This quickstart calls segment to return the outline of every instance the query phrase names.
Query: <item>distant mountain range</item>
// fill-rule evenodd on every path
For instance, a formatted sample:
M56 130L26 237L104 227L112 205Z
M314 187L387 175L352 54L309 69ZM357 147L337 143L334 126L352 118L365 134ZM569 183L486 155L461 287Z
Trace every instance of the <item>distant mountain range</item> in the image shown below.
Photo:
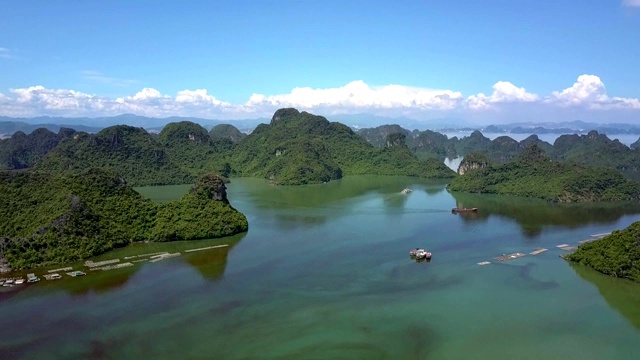
M78 131L83 131L91 133L96 133L107 127L115 125L127 125L144 128L149 132L154 133L158 133L169 123L174 123L184 121L190 121L201 125L208 130L219 124L232 124L241 131L246 133L250 132L261 123L268 123L271 119L263 118L236 120L222 120L185 117L154 118L129 114L123 114L118 116L93 118L83 117L78 118L56 117L12 118L13 117L0 116L0 135L9 136L18 131L29 133L38 128L44 128L57 133L61 127L65 127L72 128Z
M355 129L372 128L377 126L394 124L406 129L427 130L435 130L443 133L478 130L484 133L525 134L585 134L594 129L602 134L640 134L640 126L634 124L616 123L601 124L585 122L579 120L563 122L523 122L507 124L472 125L462 119L454 118L443 118L426 121L420 121L404 117L395 118L365 114L352 114L348 115L335 115L327 117L329 121L337 121ZM132 126L145 128L148 132L159 133L166 124L184 121L194 122L209 130L214 126L220 124L231 124L244 133L250 133L260 124L268 124L271 120L267 118L261 118L234 120L224 120L187 117L178 117L156 118L127 114L117 116L92 118L84 117L77 118L55 117L48 116L28 118L17 118L0 116L0 137L7 137L18 131L29 133L38 128L45 128L57 133L61 127L68 127L80 131L95 133L109 126L126 124Z

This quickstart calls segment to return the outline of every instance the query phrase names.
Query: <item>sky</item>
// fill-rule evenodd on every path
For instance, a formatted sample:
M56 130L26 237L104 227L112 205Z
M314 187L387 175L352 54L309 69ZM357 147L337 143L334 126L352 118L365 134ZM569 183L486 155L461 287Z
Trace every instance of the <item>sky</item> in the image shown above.
M292 107L328 117L341 114L369 114L429 121L449 119L453 122L495 124L528 121L539 122L580 120L604 123L640 123L640 0L502 0L412 1L308 0L118 1L31 1L7 0L0 6L0 116L29 117L41 116L96 117L128 113L153 117L181 116L214 119L242 119L270 117L277 108Z

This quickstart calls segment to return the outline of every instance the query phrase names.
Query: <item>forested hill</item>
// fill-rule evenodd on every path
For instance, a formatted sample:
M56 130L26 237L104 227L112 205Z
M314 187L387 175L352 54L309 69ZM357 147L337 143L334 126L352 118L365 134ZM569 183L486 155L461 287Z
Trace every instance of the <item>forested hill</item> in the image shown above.
M128 183L137 186L147 185L180 184L192 183L195 179L189 172L181 168L170 159L165 148L148 133L143 129L125 125L120 125L104 129L95 135L84 133L77 133L61 142L36 165L37 169L61 172L72 170L82 170L94 167L103 167L110 168L123 175Z
M546 152L551 159L571 162L587 166L597 166L611 168L621 172L625 177L636 180L640 180L640 150L637 146L638 142L628 147L616 139L612 140L605 135L594 131L581 135L561 135L555 140L553 145L540 140L535 134L519 142L505 135L492 140L486 137L479 131L474 131L468 136L461 138L456 137L448 138L442 134L431 131L406 130L396 125L386 125L373 128L360 129L356 132L375 146L382 147L384 143L382 139L391 134L396 133L405 135L408 147L417 155L424 158L432 157L441 160L448 158L463 157L470 153L481 153L496 163L506 163L513 160L521 154L526 147L532 144L536 144Z
M480 155L468 156L468 162L476 162L476 164L462 162L461 167L468 169L464 174L452 180L447 188L451 191L457 191L475 193L490 193L539 198L555 202L580 202L640 200L640 183L624 178L620 172L600 167L590 167L558 161L550 159L541 148L534 144L526 148L518 158L506 164L495 164L491 162L484 156Z
M233 143L228 135L217 136L214 140L210 133L200 125L188 121L167 124L158 136L158 144L165 150L169 157L169 162L175 165L191 176L197 177L205 173L211 172L224 173L225 176L228 175L224 169L220 168L218 158L232 147ZM240 132L229 124L228 126Z
M0 170L17 169L31 168L65 139L72 137L77 131L67 128L60 128L57 134L45 128L39 128L26 135L23 131L16 131L10 138L4 139L0 139Z
M196 183L189 194L179 200L166 204L158 205L143 197L131 188L122 177L111 171L100 168L95 168L76 173L44 172L40 171L0 172L0 225L0 258L5 258L14 269L27 268L77 261L138 241L164 241L221 237L246 231L248 226L246 217L229 204L222 179L214 175L206 175Z
M208 172L216 172L226 176L255 176L267 178L278 184L303 184L324 182L340 178L345 174L403 175L430 178L450 178L456 175L441 162L432 157L421 161L406 145L406 138L391 136L382 149L372 146L345 125L294 109L281 109L275 113L269 124L261 124L247 137L232 125L218 125L209 132L198 124L188 121L170 123L156 137L141 128L124 125L112 126L94 134L62 131L57 135L44 130L30 135L19 134L0 143L0 160L4 169L31 168L52 171L80 171L93 167L112 168L134 186L191 183L197 177Z
M585 265L605 274L622 278L626 278L640 283L640 222L636 222L623 230L615 231L611 234L599 240L582 244L578 248L575 252L565 255L565 259Z
M377 149L355 133L347 126L336 122L329 122L326 118L293 109L280 109L274 115L270 123L260 125L231 151L228 160L234 175L266 177L279 184L302 184L323 182L340 178L344 174L363 174L404 175L435 178L449 178L456 175L442 163L438 161L420 161L406 146L403 139L399 142L389 141L383 149Z

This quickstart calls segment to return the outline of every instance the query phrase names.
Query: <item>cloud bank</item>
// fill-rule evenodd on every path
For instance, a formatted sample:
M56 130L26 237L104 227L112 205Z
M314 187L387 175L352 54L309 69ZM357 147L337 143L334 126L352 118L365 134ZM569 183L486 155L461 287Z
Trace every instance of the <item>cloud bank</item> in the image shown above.
M253 94L245 103L233 104L219 99L204 89L178 91L175 95L163 94L155 88L145 88L130 96L112 98L65 89L50 89L40 86L12 89L6 94L0 93L0 115L18 117L30 117L43 115L72 117L81 116L97 117L130 113L153 117L184 116L223 119L234 119L268 117L278 108L292 107L327 116L342 114L367 114L396 117L401 116L427 121L434 118L452 117L474 121L501 123L516 121L545 121L578 119L601 122L629 121L640 118L640 101L636 98L613 97L608 95L604 84L598 76L585 74L578 77L575 83L568 87L544 96L532 93L507 81L499 81L493 85L491 94L486 95L482 93L465 96L460 91L422 88L399 85L371 86L360 80L336 88L316 89L307 87L295 88L290 93L273 95Z

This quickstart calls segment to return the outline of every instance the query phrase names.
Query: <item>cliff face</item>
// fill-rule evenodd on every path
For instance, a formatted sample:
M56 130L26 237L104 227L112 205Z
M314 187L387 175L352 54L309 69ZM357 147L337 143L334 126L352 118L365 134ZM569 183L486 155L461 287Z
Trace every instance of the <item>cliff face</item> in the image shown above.
M227 204L229 203L227 198L226 187L222 178L215 174L207 174L199 179L197 183L191 188L190 193L195 194L201 194L205 195L208 199L221 201Z
M490 162L488 158L484 155L476 153L471 153L466 156L460 164L457 171L459 175L463 175L468 172L472 170L483 169L489 166Z
M393 133L386 136L385 146L386 148L397 147L406 147L406 137L404 134L398 133Z

